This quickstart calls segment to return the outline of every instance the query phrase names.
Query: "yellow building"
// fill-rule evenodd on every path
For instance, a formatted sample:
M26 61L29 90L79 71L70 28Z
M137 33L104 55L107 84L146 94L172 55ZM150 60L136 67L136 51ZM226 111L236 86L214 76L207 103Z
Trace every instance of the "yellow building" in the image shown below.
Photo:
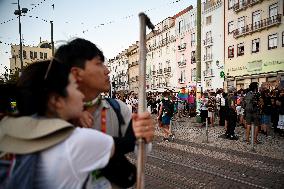
M232 86L236 87L238 89L243 88L247 88L251 82L259 82L259 84L270 84L271 88L275 87L280 80L283 80L284 70L284 38L283 9L283 0L228 0L225 4L225 83L225 87Z
M129 77L128 75L129 81L129 90L131 91L135 91L133 92L138 93L138 85L139 81L138 77L139 73L139 50L138 41L134 44L128 48L126 55L127 55L129 63L129 67L128 71Z
M52 51L50 43L49 43L45 41L38 44L40 45L37 46L27 46L23 45L23 66L25 66L29 64L37 61L42 60L48 59L52 57ZM20 53L20 46L18 45L11 45L11 53L10 64L10 68L13 74L16 70L17 70L21 68Z

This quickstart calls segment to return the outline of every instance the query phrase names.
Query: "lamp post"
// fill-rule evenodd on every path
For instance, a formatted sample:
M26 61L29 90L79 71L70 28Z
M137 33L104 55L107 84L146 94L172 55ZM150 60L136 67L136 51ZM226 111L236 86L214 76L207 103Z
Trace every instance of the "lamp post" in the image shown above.
M23 65L23 59L22 55L23 55L22 45L22 41L21 26L21 19L22 13L27 13L28 11L28 9L26 8L22 8L21 10L20 5L20 4L19 0L18 0L17 5L18 5L18 9L13 12L15 13L13 14L18 15L19 21L19 27L20 43L20 60L21 66L20 70L22 73Z

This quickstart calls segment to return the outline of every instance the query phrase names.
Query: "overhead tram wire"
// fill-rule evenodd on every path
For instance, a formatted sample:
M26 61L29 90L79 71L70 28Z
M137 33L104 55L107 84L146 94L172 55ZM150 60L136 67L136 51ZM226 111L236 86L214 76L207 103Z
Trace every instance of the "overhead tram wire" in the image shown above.
M150 12L154 10L161 9L166 6L167 6L184 1L182 0L176 0L172 1L163 6L151 8L144 11L141 12ZM93 29L97 29L101 27L109 25L114 23L117 21L107 21L109 22L102 23L97 25L90 29L83 30L82 33L85 34L91 30ZM129 19L134 18L135 14L130 14L132 15L123 16L123 17L119 19L121 20L125 20ZM73 35L73 36L77 36L80 34L76 33L74 34ZM67 20L65 23L69 23Z
M36 4L34 4L34 6L28 9L28 12L30 12L40 5L46 1L48 0L42 0L42 1ZM5 24L12 21L16 19L17 18L14 18L7 20L0 23L0 25Z

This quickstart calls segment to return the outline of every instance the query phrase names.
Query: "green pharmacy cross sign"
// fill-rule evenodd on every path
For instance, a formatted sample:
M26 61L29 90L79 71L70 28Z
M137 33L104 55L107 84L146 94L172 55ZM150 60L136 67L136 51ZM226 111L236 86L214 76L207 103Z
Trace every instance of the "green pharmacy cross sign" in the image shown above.
M223 78L225 77L225 75L224 71L221 71L220 73L220 77Z

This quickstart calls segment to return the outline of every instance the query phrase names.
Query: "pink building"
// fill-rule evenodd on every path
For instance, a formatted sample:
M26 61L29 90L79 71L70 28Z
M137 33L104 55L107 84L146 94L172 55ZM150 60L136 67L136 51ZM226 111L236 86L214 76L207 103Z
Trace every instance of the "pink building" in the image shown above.
M175 53L176 57L177 70L175 70L175 74L177 77L177 88L186 87L184 88L189 88L196 85L196 62L195 58L196 40L196 10L191 5L174 16L175 20L176 45Z

